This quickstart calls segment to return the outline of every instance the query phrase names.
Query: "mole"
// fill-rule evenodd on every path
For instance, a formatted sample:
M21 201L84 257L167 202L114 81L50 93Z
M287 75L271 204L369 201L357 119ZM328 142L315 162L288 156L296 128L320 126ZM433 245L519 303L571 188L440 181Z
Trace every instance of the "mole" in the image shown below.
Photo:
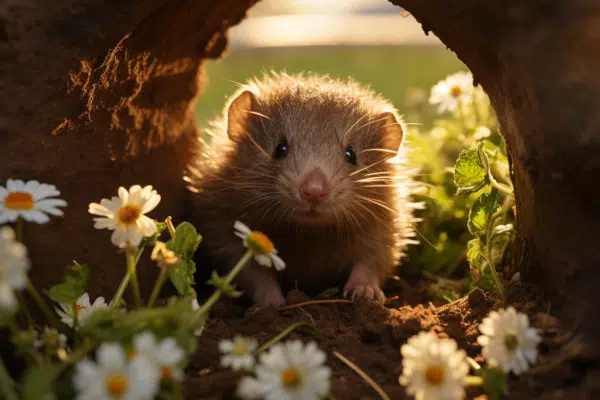
M338 286L346 298L364 297L380 302L386 301L381 286L403 257L407 245L416 243L414 210L422 205L411 200L419 185L414 179L415 171L407 165L403 123L393 105L367 87L352 80L344 81L316 74L292 74L272 72L243 84L228 100L221 117L212 122L204 137L200 136L185 177L189 189L186 215L204 237L196 256L200 265L215 265L222 271L233 266L245 252L242 242L234 235L233 226L237 219L254 230L265 233L273 242L287 267L281 271L262 266L253 261L242 270L235 283L259 306L278 306L286 303L282 287L296 287L306 292Z

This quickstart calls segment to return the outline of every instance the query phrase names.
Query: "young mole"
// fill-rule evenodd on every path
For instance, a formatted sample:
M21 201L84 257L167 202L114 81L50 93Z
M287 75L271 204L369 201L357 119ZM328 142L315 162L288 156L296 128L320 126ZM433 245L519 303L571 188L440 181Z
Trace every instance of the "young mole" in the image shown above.
M198 255L200 266L209 260L218 266L231 268L246 250L233 232L234 221L239 220L254 230L263 232L270 237L287 267L281 272L251 262L238 276L238 285L260 306L285 304L285 299L280 285L295 285L301 289L323 290L334 285L343 285L344 296L368 298L383 302L382 282L398 262L407 244L415 242L413 209L418 206L409 199L416 185L412 178L413 172L405 166L402 124L393 106L370 90L354 82L345 82L317 75L290 75L273 73L243 86L231 97L221 119L214 121L210 141L199 140L198 152L186 176L191 193L188 218L204 236Z

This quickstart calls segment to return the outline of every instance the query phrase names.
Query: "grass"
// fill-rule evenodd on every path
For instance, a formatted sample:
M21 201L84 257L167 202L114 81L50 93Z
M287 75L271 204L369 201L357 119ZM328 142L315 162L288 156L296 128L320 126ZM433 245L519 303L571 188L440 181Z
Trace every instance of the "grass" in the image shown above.
M370 86L394 103L401 113L406 112L403 106L406 88L416 87L427 90L439 80L447 75L465 67L451 51L438 47L382 46L364 46L358 47L340 46L338 47L310 47L244 50L232 53L221 60L208 62L206 66L208 83L204 93L199 99L196 110L200 126L206 126L208 121L221 111L227 97L237 89L236 82L242 83L252 76L261 75L263 71L273 70L294 73L305 71L328 74L334 77L343 78L351 77Z

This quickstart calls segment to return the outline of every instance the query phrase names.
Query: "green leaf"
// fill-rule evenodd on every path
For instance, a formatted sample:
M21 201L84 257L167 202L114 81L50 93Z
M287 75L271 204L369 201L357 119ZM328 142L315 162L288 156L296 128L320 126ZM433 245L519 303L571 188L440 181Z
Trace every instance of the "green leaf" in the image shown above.
M479 238L474 238L468 242L467 251L467 259L469 263L471 269L474 269L481 272L485 260L483 254L484 248L483 244Z
M485 368L482 375L483 381L483 387L485 392L490 400L498 400L502 398L502 396L508 392L507 378L503 371L497 368Z
M191 259L202 239L193 225L187 222L183 222L178 225L175 231L175 237L167 242L167 248L175 252L180 258Z
M46 291L47 295L54 301L63 303L72 304L85 293L88 277L88 269L86 266L75 263L75 264L67 268L67 272L63 281Z
M490 249L492 261L496 266L500 265L505 251L511 239L514 232L513 224L508 224L506 225L501 225L495 226L493 230L491 235L490 242L491 249Z
M186 221L177 226L174 237L166 243L166 247L170 250L174 251L180 259L179 267L170 270L169 275L171 281L177 290L182 295L195 297L196 294L193 288L195 282L194 277L196 270L196 266L193 260L194 254L202 240L202 236L198 234L194 226Z
M169 276L172 283L180 294L184 296L190 296L195 297L196 293L193 287L195 282L194 277L196 269L195 262L192 260L180 259L180 262L177 268L171 269L169 272Z
M458 193L466 192L468 193L477 191L489 184L489 178L488 174L489 168L489 163L487 155L483 149L483 143L479 143L477 147L463 150L459 155L455 165L454 176L454 181L458 189Z
M22 397L23 400L53 400L57 397L53 393L53 384L56 374L56 368L51 365L42 365L27 371L23 380Z
M472 235L484 234L486 230L491 217L502 204L503 200L498 190L497 191L494 187L489 194L483 193L475 202L471 208L469 213L468 228Z
M224 278L221 278L218 274L214 269L211 275L211 279L206 283L215 286L216 289L222 292L222 294L234 298L239 297L243 294L239 291L235 290L235 285L226 283Z

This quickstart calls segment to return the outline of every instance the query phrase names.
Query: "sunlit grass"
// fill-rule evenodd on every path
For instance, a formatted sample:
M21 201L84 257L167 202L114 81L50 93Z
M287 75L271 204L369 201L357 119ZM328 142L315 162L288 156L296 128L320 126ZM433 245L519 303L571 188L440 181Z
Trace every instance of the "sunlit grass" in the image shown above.
M405 112L404 97L406 89L410 87L417 87L427 90L441 78L460 69L467 69L453 53L441 47L379 46L380 47L366 46L362 47L309 47L258 49L254 50L238 51L227 56L223 60L207 62L208 84L204 93L199 99L196 110L199 124L203 126L221 110L227 97L235 91L237 82L244 82L250 77L272 69L278 71L285 70L291 73L310 71L328 74L335 77L345 78L350 76L361 82L369 84L375 90L391 100L401 112Z

